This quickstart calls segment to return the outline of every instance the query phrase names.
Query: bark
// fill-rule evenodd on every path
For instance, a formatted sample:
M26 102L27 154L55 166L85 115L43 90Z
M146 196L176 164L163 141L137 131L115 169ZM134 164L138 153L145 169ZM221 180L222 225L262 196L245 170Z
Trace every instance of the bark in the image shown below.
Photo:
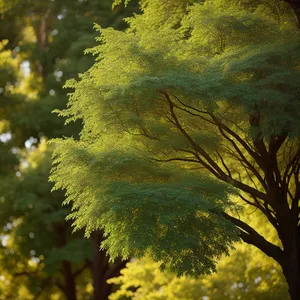
M103 234L101 231L97 231L92 234L93 252L93 259L91 263L93 280L93 285L94 291L93 296L93 300L107 300L110 293L111 295L112 285L108 284L107 280L113 277L119 276L120 270L124 268L127 262L128 261L118 261L113 264L109 264L109 259L105 251L99 249L101 243L103 239Z
M291 300L299 300L300 298L300 283L299 285L300 279L300 274L299 263L297 263L297 259L296 257L300 255L294 253L290 253L291 256L287 258L285 265L283 267L283 272L287 282L290 296Z
M92 233L93 253L92 270L93 282L93 286L94 290L93 297L94 300L104 300L108 299L109 292L109 286L106 281L104 277L105 277L105 273L108 268L109 264L108 263L108 257L107 257L105 252L104 251L100 251L99 247L103 238L102 232L99 231Z
M282 269L288 285L291 300L299 300L300 298L300 247L299 248L300 242L300 238L298 225L295 219L289 219L287 218L285 223L282 227L284 232L282 241L284 248L284 252L283 259L281 262Z
M72 272L71 264L69 262L65 261L62 264L63 272L64 276L65 288L64 286L65 295L68 300L75 300L77 299L76 292L76 287L75 278Z
M68 261L63 261L61 267L61 271L63 275L64 281L64 285L62 286L62 290L66 296L67 300L75 300L77 299L76 292L76 287L75 276L72 271L72 267L70 262ZM64 224L54 224L53 227L56 234L56 246L59 248L65 247L67 243L66 234L66 229Z

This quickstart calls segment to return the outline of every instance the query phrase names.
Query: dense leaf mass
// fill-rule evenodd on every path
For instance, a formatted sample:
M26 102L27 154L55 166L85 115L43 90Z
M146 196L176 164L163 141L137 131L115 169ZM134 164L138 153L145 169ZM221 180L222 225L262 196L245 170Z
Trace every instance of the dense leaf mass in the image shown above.
M66 202L72 202L75 228L87 227L87 234L94 229L103 228L108 239L101 245L107 248L112 258L134 256L140 257L149 251L155 260L169 266L179 274L193 274L208 273L215 268L215 259L223 253L227 253L237 236L232 224L222 217L222 212L236 207L229 199L234 190L230 186L252 192L262 198L260 182L246 184L241 181L241 173L246 173L236 156L242 156L250 163L255 157L253 149L245 147L258 138L272 141L273 136L288 135L290 143L296 142L300 133L299 96L300 76L299 72L300 54L299 36L296 32L295 19L289 7L279 1L238 1L208 0L204 2L196 1L142 1L143 13L127 20L130 26L126 32L99 28L101 45L88 50L96 56L96 63L77 80L70 80L66 86L75 90L70 96L67 109L59 112L69 122L82 119L83 127L79 140L67 139L56 141L55 163L51 179L56 182L55 189L65 189L68 195ZM248 151L244 154L238 153L231 135ZM212 179L211 174L226 183ZM274 13L279 7L281 11L280 16ZM263 176L257 170L257 179Z
M221 211L232 204L225 200L229 191L224 184L216 184L212 179L196 176L191 171L182 169L179 174L178 168L162 168L161 164L149 162L127 153L108 151L98 151L102 144L92 145L92 149L79 148L74 141L68 140L69 145L58 159L64 160L52 174L64 172L64 183L61 187L68 187L68 201L75 201L76 211L69 216L77 219L75 223L78 229L85 225L88 233L93 230L103 228L108 236L102 246L109 249L111 257L115 258L119 256L127 258L131 255L140 257L150 250L155 260L162 261L163 265L171 265L179 274L187 272L191 274L207 273L216 266L211 257L219 257L223 252L227 253L232 241L236 239L236 233L230 223L224 219L220 218Z

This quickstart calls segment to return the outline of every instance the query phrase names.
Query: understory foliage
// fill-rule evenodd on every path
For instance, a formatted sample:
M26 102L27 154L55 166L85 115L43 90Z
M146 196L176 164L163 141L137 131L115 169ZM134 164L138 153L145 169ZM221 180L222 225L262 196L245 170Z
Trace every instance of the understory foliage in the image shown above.
M234 299L253 300L277 300L288 299L288 292L286 283L279 264L254 247L249 246L243 243L235 243L235 250L230 251L230 256L223 257L218 261L216 273L197 277L184 276L179 278L174 273L167 271L161 272L159 268L159 264L154 262L148 255L143 258L138 260L134 259L127 263L126 268L122 270L120 276L109 280L112 283L119 287L109 298L111 300L140 299L155 300L197 300L201 299L214 300ZM248 208L243 212L244 218L251 226L259 227L262 234L267 235L269 240L278 245L278 238L275 230L266 221L266 220L258 211L254 212L252 208Z
M101 34L99 40L102 44L86 51L95 55L96 63L77 80L70 80L66 86L75 90L70 95L67 109L58 112L70 122L81 119L83 128L79 139L67 138L54 141L56 148L51 180L55 181L55 189L65 189L67 197L66 203L72 203L73 211L69 218L74 219L75 229L86 228L87 235L95 229L103 229L107 238L102 245L112 257L141 257L148 253L162 268L166 266L180 275L197 275L215 270L216 259L231 249L240 232L237 228L243 227L244 238L256 234L237 219L230 218L240 209L231 196L237 194L249 204L263 211L273 225L277 226L277 207L270 202L265 205L269 198L270 183L260 151L265 151L270 159L276 158L276 178L283 175L285 187L290 193L286 200L288 204L296 199L295 185L299 177L285 174L283 168L299 149L300 119L299 111L300 61L299 37L293 12L283 1L231 1L219 0L195 1L155 1L142 1L141 6L143 13L128 19L129 29L125 32L97 27Z
M254 300L258 299L263 300L277 300L288 299L288 295L286 283L278 264L266 257L256 249L252 248L248 250L246 245L238 244L234 252L230 254L230 257L222 258L218 264L217 269L217 273L196 278L186 276L178 278L175 274L167 271L160 272L158 263L154 263L149 257L147 257L127 263L126 268L121 271L121 276L109 280L109 282L120 286L109 298L111 300L139 299L156 300L186 300L211 299L215 300L232 299Z

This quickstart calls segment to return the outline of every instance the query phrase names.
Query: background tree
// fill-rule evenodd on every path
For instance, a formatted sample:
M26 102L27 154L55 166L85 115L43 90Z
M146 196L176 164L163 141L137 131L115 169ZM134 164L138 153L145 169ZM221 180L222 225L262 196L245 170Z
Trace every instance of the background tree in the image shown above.
M58 107L64 107L67 101L67 91L62 88L66 79L86 70L92 65L92 57L83 55L84 48L94 46L96 33L93 29L93 22L122 29L127 25L121 20L127 14L131 14L135 8L134 4L126 9L121 5L111 10L111 1L48 1L1 1L0 37L6 41L1 42L0 67L0 137L1 165L0 169L1 211L1 272L4 276L1 295L5 299L46 299L57 297L71 299L81 299L90 298L93 289L90 282L94 281L93 299L106 299L112 288L106 284L106 279L117 274L123 263L109 264L104 251L99 252L99 242L102 238L102 233L93 233L94 240L84 240L82 232L74 235L70 224L64 220L69 211L68 207L60 207L64 197L62 192L51 193L52 185L48 181L52 148L46 146L47 139L64 135L78 136L80 122L64 128L62 120L57 119L52 110Z
M71 215L77 228L86 227L87 232L102 228L108 237L102 244L113 257L142 256L150 252L155 261L159 261L163 268L168 265L179 274L199 274L215 270L215 260L223 253L227 253L238 236L245 242L255 246L280 264L288 284L291 299L299 299L300 258L298 249L299 241L299 201L300 193L299 176L300 160L299 133L299 44L297 23L293 9L286 2L272 1L233 1L229 4L223 0L191 1L173 1L164 4L158 1L142 1L143 13L129 20L130 29L124 33L110 29L101 29L101 45L90 51L99 57L94 66L77 81L70 81L68 86L76 89L69 99L68 108L59 113L70 121L82 120L84 126L79 140L69 139L57 141L58 148L52 176L57 188L67 189L67 203L72 202L74 211ZM234 211L238 208L230 194L238 194L245 203L261 211L276 231L281 244L273 244L256 229L238 217Z

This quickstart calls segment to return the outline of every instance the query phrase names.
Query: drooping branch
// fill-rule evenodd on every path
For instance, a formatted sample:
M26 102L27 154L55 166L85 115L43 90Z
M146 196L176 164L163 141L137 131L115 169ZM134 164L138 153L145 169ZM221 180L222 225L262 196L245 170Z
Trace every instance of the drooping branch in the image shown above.
M199 163L199 161L195 159L191 158L187 158L173 157L174 158L164 159L152 159L155 161L160 162L164 162L179 161L186 162Z
M264 202L264 207L271 206L275 212L274 216L281 211L281 204L287 208L287 201L286 196L290 190L287 187L285 193L279 193L285 188L277 159L277 153L287 139L287 134L283 133L278 136L272 136L268 145L266 145L261 137L261 133L251 139L253 145L249 144L245 139L222 122L214 113L198 109L186 104L175 95L171 94L176 102L172 104L174 108L189 114L217 127L221 135L233 148L230 153L243 167L254 187L257 191L261 189L256 184L253 179L256 178L265 191L268 197L261 198ZM222 157L217 153L222 165L231 181L226 180L225 176L220 176L220 172L215 169L218 175L212 172L217 178L232 184L234 181L230 173L230 169L227 165ZM251 126L260 127L260 116L258 110L249 120ZM276 217L274 218L272 214L267 215L273 220L272 225L277 224ZM240 188L242 181L240 177L239 183L235 182L235 186ZM287 173L291 176L296 173L294 169ZM178 123L176 120L172 123L179 128ZM248 193L253 198L258 197ZM249 155L253 160L253 162L249 160ZM263 170L264 178L260 170ZM172 101L169 96L168 102ZM266 208L265 214L268 210ZM258 169L255 165L259 167Z
M172 94L172 98L167 92L162 91L160 92L166 101L168 106L168 110L165 119L176 127L178 130L188 142L190 149L174 149L192 154L195 158L187 157L176 157L167 159L164 161L180 160L188 162L188 158L194 163L198 161L200 165L221 181L226 182L235 187L250 197L249 199L241 194L241 198L248 204L260 210L274 227L281 236L280 225L284 221L284 217L289 210L287 198L287 193L284 194L284 180L288 183L291 179L296 183L299 196L300 196L299 172L300 168L300 153L292 157L290 153L290 161L286 163L287 167L285 171L285 179L279 168L278 156L278 152L287 141L288 136L285 134L271 137L269 141L264 140L261 132L251 138L250 143L243 139L243 136L234 131L225 124L214 113L202 111L187 105L177 97ZM249 178L249 181L253 184L247 184L236 169L232 169L231 166L218 151L214 151L215 157L203 147L195 141L186 126L181 120L179 113L187 113L194 117L198 117L208 124L214 126L224 139L224 150L228 146L229 155L242 166ZM269 256L279 261L281 252L280 248L267 241L257 232L251 227L240 220L228 215L226 219L230 219L239 229L241 238L247 243L255 246L264 252ZM259 129L261 124L258 110L257 114L250 116L249 122L251 126L255 126ZM294 200L293 204L298 208L298 204ZM238 178L232 175L238 173ZM296 210L297 215L300 211ZM299 147L296 152L300 151Z
M202 111L195 109L191 115L198 117L216 127L222 135L233 147L230 151L238 162L242 165L254 187L246 184L240 176L238 180L232 177L232 171L225 161L221 154L217 150L217 155L225 170L223 170L220 166L203 147L196 143L184 127L176 113L176 109L189 113L192 107L188 106L189 110L183 109L173 101L166 91L161 93L167 101L170 115L167 117L168 121L174 125L183 135L187 139L193 150L177 150L192 154L196 158L200 165L206 169L217 178L228 183L244 192L252 198L253 202L243 197L244 202L260 210L267 218L272 225L277 229L279 224L277 217L278 205L275 198L271 198L268 192L268 187L260 172L256 168L242 152L248 153L254 160L258 166L263 165L262 159L263 155L268 154L267 150L264 146L265 151L262 156L258 153L251 149L251 145L249 145L235 132L231 130L228 126L224 124L212 113L207 113L212 118L209 120L201 115ZM283 137L279 139L274 139L271 149L273 156L279 149L286 139ZM266 193L262 192L255 183L252 177L257 178L258 182L264 187ZM187 158L181 158L177 157L164 160L166 161L179 160L188 162ZM245 240L249 240L249 231L246 236L244 231L242 234ZM172 95L179 103L187 107L179 98ZM191 159L191 162L195 163L195 159Z

